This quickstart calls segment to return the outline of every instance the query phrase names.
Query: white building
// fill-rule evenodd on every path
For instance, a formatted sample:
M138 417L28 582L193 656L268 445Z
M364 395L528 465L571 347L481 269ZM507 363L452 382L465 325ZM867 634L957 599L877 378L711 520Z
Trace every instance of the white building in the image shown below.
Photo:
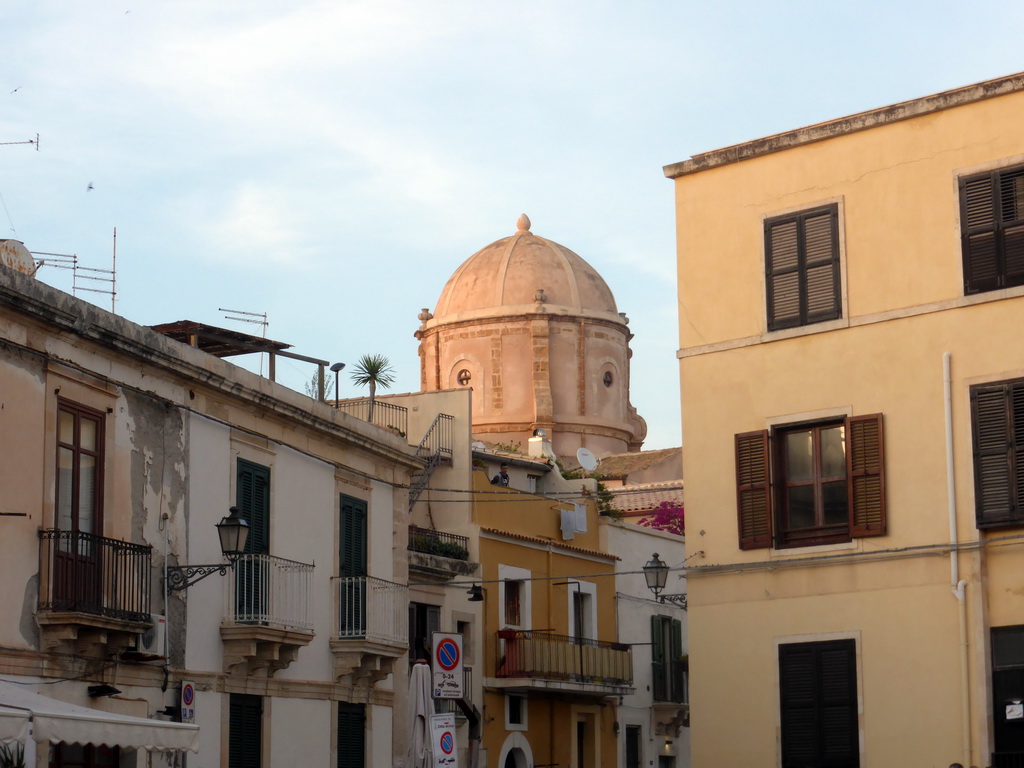
M212 356L254 344L252 337L194 325L178 335L198 348L136 325L0 265L0 552L4 565L0 631L0 724L0 738L41 739L34 763L38 767L181 764L181 749L195 748L188 768L329 765L350 768L391 764L397 733L393 704L404 694L408 609L405 575L409 478L423 464L405 439ZM249 524L248 547L224 576L194 566L224 564L215 526L234 506ZM194 726L178 725L184 683L192 684ZM284 344L267 344L274 355L286 355ZM21 728L31 712L33 738ZM147 761L146 747L163 749Z

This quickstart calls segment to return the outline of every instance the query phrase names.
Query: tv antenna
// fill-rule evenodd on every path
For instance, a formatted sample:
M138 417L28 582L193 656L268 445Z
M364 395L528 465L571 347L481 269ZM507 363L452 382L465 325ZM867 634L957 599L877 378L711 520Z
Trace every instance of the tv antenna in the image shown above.
M115 226L113 233L112 267L108 269L85 267L79 264L77 254L66 254L31 251L32 256L36 259L36 271L45 266L72 271L72 295L77 296L79 291L101 293L110 296L112 313L116 312L116 258L117 232Z
M266 332L269 324L267 313L260 313L243 311L224 308L218 308L219 311L231 314L224 315L225 319L241 322L256 324L261 326L261 337L266 339ZM262 377L263 355L261 352L260 357L260 374Z
M39 135L37 132L36 137L37 138L24 141L0 142L0 145L15 145L34 144L38 152L39 150Z

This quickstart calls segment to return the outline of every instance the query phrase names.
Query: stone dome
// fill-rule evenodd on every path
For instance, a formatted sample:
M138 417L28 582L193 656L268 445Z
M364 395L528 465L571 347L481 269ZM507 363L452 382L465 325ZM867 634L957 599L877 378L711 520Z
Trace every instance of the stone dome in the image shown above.
M540 304L545 312L563 312L571 314L618 316L613 293L597 271L578 255L564 246L533 234L529 218L524 214L519 217L515 234L488 245L467 259L454 273L441 292L433 317L435 323L467 316L515 314L532 311Z

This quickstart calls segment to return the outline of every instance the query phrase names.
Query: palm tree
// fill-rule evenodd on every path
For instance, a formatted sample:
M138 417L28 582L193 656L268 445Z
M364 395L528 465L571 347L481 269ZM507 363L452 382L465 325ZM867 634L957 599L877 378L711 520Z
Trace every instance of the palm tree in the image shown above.
M389 388L394 381L395 375L388 358L382 355L363 355L354 366L352 373L352 381L359 386L369 385L369 410L368 421L373 424L373 415L376 389L378 385L385 389Z

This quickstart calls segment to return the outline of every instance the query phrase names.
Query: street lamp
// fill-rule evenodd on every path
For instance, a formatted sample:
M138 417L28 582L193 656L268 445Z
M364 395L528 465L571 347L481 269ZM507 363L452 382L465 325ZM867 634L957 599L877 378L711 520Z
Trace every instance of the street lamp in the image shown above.
M335 402L334 407L338 409L339 395L339 377L340 371L344 369L346 364L342 362L339 362L331 365L330 369L335 375Z
M222 553L229 562L217 564L165 566L168 591L182 591L204 578L216 572L223 576L229 568L233 568L235 563L244 552L249 533L249 523L240 517L240 510L236 507L230 507L229 515L216 524Z
M661 595L666 585L669 571L669 565L661 560L658 553L654 553L651 560L646 563L642 568L648 588L652 591L659 603L671 602L685 609L687 608L687 597L686 593Z
M643 571L648 588L652 591L657 599L666 585L669 567L665 562L660 559L658 553L654 553L651 560L643 566Z

